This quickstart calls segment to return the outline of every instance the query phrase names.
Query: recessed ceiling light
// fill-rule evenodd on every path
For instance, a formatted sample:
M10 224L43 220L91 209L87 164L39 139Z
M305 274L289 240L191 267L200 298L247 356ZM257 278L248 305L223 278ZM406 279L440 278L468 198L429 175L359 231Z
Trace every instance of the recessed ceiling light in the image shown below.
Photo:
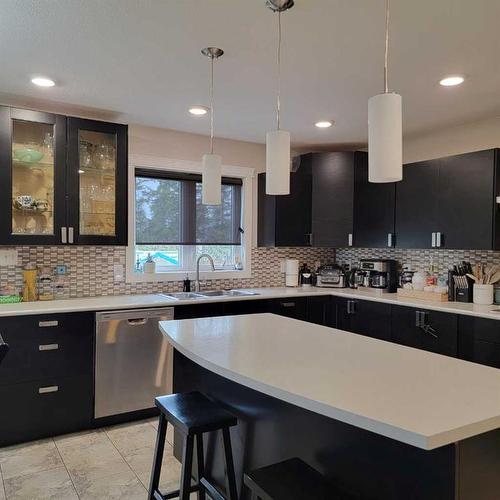
M195 116L202 116L208 113L209 109L208 107L204 106L197 105L195 106L191 106L189 109L189 113Z
M454 86L462 84L464 81L464 77L459 75L452 75L454 76L449 76L444 78L440 80L440 85L445 86Z
M322 120L315 123L315 126L318 128L328 128L332 126L333 125L333 121L326 120Z
M55 82L52 80L48 78L42 77L35 77L30 81L34 84L38 86L45 87L51 87L55 86Z

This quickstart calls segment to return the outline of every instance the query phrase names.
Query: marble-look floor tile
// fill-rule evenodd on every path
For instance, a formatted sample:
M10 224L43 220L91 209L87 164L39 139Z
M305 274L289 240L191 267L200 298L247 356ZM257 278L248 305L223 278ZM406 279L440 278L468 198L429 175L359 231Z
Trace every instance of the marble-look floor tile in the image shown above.
M156 431L148 422L142 421L107 428L106 433L119 452L124 456L128 455L134 452L135 450L147 447L154 446L156 437Z
M95 444L108 441L107 435L105 433L102 429L97 429L95 430L91 430L55 437L54 441L58 449L61 451L69 450L77 448L81 449L90 447Z
M64 467L60 467L54 469L38 472L31 474L9 478L4 481L5 485L7 500L78 500L78 496L75 490L68 474Z
M108 476L112 474L124 473L130 471L130 469L125 461L105 434L105 440L98 440L89 445L87 441L81 446L70 447L65 445L59 449L65 464L77 489L92 480Z
M135 500L146 500L147 496L147 491L131 470L115 474L107 475L103 477L86 481L77 486L78 494L81 500L116 500L120 499Z
M174 431L174 429L172 425L168 424L167 429L167 441L172 445L173 445ZM154 417L154 418L148 420L148 422L152 425L156 432L158 428L158 422L159 418L158 417Z
M63 466L61 458L53 440L49 439L23 444L13 446L0 449L0 467L4 480L19 476L26 475L57 468Z
M180 484L181 466L180 462L172 455L165 455L163 460L160 481L160 487L164 492L178 489ZM133 456L129 457L128 462L130 466L145 487L148 488L150 480L153 458L154 448L139 450Z

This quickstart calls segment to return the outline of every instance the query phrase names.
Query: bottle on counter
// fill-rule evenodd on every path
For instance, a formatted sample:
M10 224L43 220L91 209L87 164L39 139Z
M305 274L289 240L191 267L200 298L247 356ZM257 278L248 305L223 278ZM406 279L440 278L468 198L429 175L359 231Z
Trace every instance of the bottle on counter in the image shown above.
M156 270L156 265L150 253L148 253L148 255L143 267L144 271L144 273L149 273L154 274Z
M187 274L185 279L183 282L183 292L191 292L191 280L189 279L189 275Z
M24 283L23 292L23 301L38 301L37 282L38 270L36 265L32 263L28 263L23 269L23 279Z

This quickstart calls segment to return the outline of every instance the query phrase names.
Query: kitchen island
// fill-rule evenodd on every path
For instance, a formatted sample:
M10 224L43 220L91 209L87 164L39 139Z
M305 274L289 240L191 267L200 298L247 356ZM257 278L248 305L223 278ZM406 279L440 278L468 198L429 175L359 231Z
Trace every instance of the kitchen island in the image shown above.
M175 348L174 375L174 392L200 390L226 405L239 419L239 424L232 432L237 473L294 456L299 456L323 473L345 492L360 498L386 499L497 499L500 486L500 370L300 321L271 314L257 314L162 322L159 326ZM211 439L207 450L216 480L221 478L220 451L216 440Z

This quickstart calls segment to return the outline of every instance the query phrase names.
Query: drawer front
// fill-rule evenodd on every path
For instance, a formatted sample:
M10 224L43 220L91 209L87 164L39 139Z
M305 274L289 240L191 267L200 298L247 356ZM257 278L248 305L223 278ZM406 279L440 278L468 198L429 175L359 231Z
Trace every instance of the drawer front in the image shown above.
M478 340L474 340L473 345L473 350L472 355L470 360L477 363L497 368L500 368L500 344Z
M306 320L307 318L307 298L291 298L289 299L277 299L273 301L272 308L272 312L276 314L292 318Z
M74 315L60 315L49 317L4 318L0 320L0 331L4 339L9 345L10 349L0 367L0 385L7 385L25 382L53 376L71 377L91 373L93 362L92 344L93 340L94 323L92 314L76 314Z
M90 427L92 415L92 378L87 376L72 378L50 378L37 382L31 382L0 387L0 399L2 406L0 413L0 447L16 443L79 430Z
M269 311L269 304L268 300L245 300L243 301L237 301L225 302L223 306L225 315L232 315L249 314L264 313Z

